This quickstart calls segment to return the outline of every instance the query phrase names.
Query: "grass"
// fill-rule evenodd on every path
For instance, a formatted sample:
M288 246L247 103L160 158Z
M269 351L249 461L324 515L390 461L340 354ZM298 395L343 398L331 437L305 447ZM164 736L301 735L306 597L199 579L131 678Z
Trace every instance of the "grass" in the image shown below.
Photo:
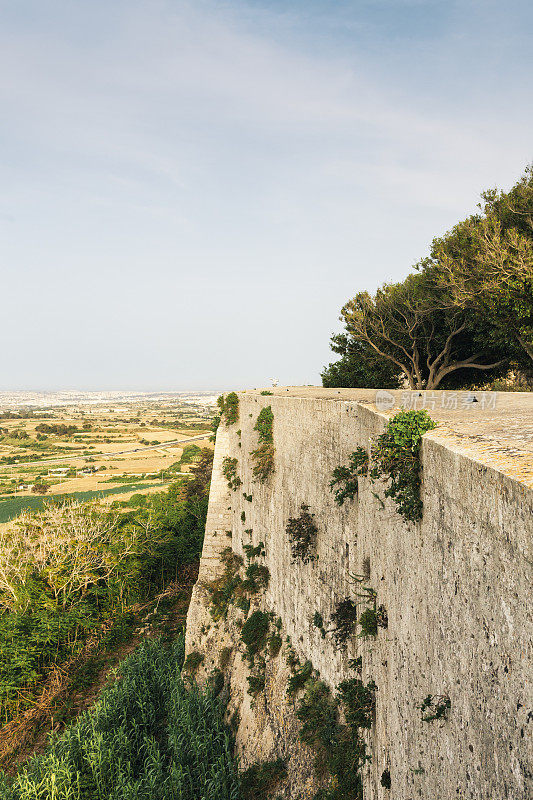
M185 642L181 635L171 648L165 648L158 640L146 640L121 664L119 680L105 690L97 704L69 727L61 737L51 742L45 753L30 760L12 780L0 774L0 800L134 800L235 800L239 798L239 779L233 758L231 737L222 720L224 707L211 689L186 688L181 677Z

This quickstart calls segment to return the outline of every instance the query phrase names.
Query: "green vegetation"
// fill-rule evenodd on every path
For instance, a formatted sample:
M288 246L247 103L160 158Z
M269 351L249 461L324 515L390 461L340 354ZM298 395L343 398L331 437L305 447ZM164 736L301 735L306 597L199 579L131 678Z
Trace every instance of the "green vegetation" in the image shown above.
M339 698L344 705L346 722L352 729L359 728L369 729L372 724L372 715L375 703L375 691L377 687L372 680L366 685L358 678L352 678L341 682L337 688Z
M199 460L202 454L202 448L194 444L190 444L185 446L183 450L180 458L178 462L180 466L188 464L194 463Z
M443 236L434 240L428 257L421 260L403 282L382 285L373 296L361 291L341 309L346 331L332 338L332 349L341 355L341 360L330 365L323 373L324 386L397 387L399 379L406 378L411 389L473 388L481 378L485 383L503 378L512 370L521 374L531 390L533 370L533 168L529 167L515 186L507 193L492 190L482 194L480 212L459 223Z
M24 511L38 512L53 504L63 504L70 501L77 502L82 502L96 501L105 497L127 493L138 489L144 491L149 488L160 486L161 482L156 483L136 483L104 489L75 492L35 497L24 495L0 501L0 523L8 522Z
M298 691L304 687L311 676L313 671L313 666L311 661L306 661L303 666L297 669L295 673L288 679L287 695L294 696Z
M332 491L336 488L334 494L335 501L337 505L342 506L347 499L353 500L358 491L358 477L368 475L368 470L369 458L368 454L364 448L358 447L349 457L349 466L338 466L333 470L332 479L329 486Z
M256 557L265 556L265 548L263 542L259 542L259 543L256 547L251 544L247 544L243 545L243 549L245 553L247 560L249 561Z
M306 563L317 558L316 549L317 532L318 530L314 522L314 514L310 514L308 505L302 503L300 516L297 518L289 518L286 528L286 532L289 538L291 545L292 557L294 561L299 560Z
M246 679L249 685L247 692L254 697L265 689L265 675L263 670L260 670L259 673L249 675Z
M301 740L315 749L315 772L320 779L330 775L329 787L318 792L315 800L363 800L361 770L370 757L366 753L366 746L360 731L370 728L372 723L376 685L371 681L365 686L359 678L346 680L337 687L337 697L333 697L328 685L310 676L305 685L305 694L297 707L297 715L302 723L299 734ZM343 710L346 724L340 723L339 708Z
M253 475L259 482L264 483L274 471L274 454L275 450L273 442L273 422L274 418L271 406L267 406L261 410L254 426L254 430L258 432L258 447L251 453L254 464L253 467Z
M256 563L251 563L246 567L245 574L245 578L241 584L242 588L245 591L251 594L256 594L259 590L268 586L270 575L268 568L264 565L260 565Z
M382 772L380 783L383 788L390 789L391 787L391 779L390 770L386 769Z
M319 628L322 638L325 638L326 632L324 625L324 621L322 616L318 611L314 611L313 622L314 627Z
M447 719L448 712L451 707L451 703L450 699L447 695L435 696L429 694L424 699L416 708L420 708L422 721L429 722L440 719Z
M78 426L61 424L52 424L40 423L35 429L37 433L48 434L52 434L58 436L69 436L78 431Z
M365 638L373 637L377 636L377 631L378 625L376 609L374 608L366 608L359 616L358 622L361 628L360 637Z
M238 395L234 392L230 392L227 396L221 395L218 397L217 402L220 412L220 420L224 419L226 426L229 426L237 422L239 417L239 400Z
M285 762L281 759L276 760L254 765L240 774L241 794L242 800L259 800L266 797L275 788L278 783L286 777L287 772Z
M5 800L106 800L111 797L117 800L166 800L173 797L182 800L234 800L239 797L239 780L232 754L232 740L222 721L223 707L210 688L185 687L180 675L183 658L184 642L181 636L169 650L158 641L146 640L120 667L119 680L104 691L100 700L91 711L84 714L58 739L52 742L44 754L33 758L23 767L14 779L0 778L0 799Z
M241 592L242 580L238 573L243 563L242 558L233 553L232 549L228 547L222 552L221 559L225 566L222 576L211 582L207 587L210 594L210 612L214 620L226 618L230 606L234 601L237 596L241 596Z
M339 360L328 365L321 374L323 386L328 388L339 387L351 387L396 389L401 387L402 381L397 365L381 356L369 344L355 339L346 333L332 335L330 342L331 350L341 356Z
M242 479L237 475L238 463L238 459L226 456L223 460L222 465L222 471L230 490L235 491L242 485Z
M331 621L333 625L333 636L338 647L344 647L348 639L354 632L357 621L357 605L349 598L345 598L337 604L335 609L331 616Z
M202 663L205 657L198 651L191 651L185 659L183 666L185 670L192 674L194 674Z
M252 661L256 654L265 648L269 629L270 618L268 613L257 610L251 614L244 624L241 630L241 638L246 647L248 657Z
M422 436L427 431L436 427L436 423L432 420L425 410L419 411L401 411L388 422L386 432L379 436L371 451L372 467L370 474L372 479L385 478L391 482L384 495L393 499L400 515L407 521L417 522L422 518L423 507L420 495L421 479L420 449Z
M197 466L194 479L185 486L176 483L165 492L152 495L138 509L122 512L97 503L48 505L39 513L26 512L0 534L0 605L3 612L0 618L0 720L7 722L33 703L41 682L51 667L57 667L80 652L89 635L99 639L104 633L103 628L124 616L133 603L148 600L176 579L182 566L198 560L202 545L209 488L211 451L206 451L203 462Z

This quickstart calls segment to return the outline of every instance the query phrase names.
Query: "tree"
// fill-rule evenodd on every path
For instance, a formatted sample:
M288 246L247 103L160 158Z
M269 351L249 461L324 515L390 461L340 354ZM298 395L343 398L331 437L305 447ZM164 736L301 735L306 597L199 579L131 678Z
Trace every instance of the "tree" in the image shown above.
M533 238L526 236L516 228L504 229L500 220L492 216L481 220L468 222L471 246L465 255L451 255L444 241L435 250L434 262L441 275L440 281L451 303L459 308L471 311L492 325L491 339L506 345L513 351L519 346L533 362ZM520 361L520 352L515 355Z
M39 494L45 494L47 493L50 486L43 482L39 481L35 483L34 483L31 489L32 493Z
M490 371L506 365L506 356L502 348L488 342L482 346L476 347L478 336L466 311L453 305L452 300L443 300L442 288L436 279L436 271L428 266L423 273L409 275L402 283L383 285L373 297L367 292L360 292L343 307L342 312L349 333L353 339L370 347L381 357L388 360L407 377L410 388L436 389L448 375L462 369Z
M339 360L328 365L321 374L322 382L325 387L399 388L401 377L399 368L389 360L376 353L374 349L363 342L353 339L347 332L331 336L331 349L342 356Z
M411 388L433 389L444 385L457 387L475 375L483 374L486 380L508 371L509 367L530 371L533 360L533 167L528 167L519 182L507 193L491 190L482 194L481 212L457 224L451 231L433 241L429 256L416 264L417 273L411 274L401 283L384 285L372 296L367 292L360 292L343 307L342 314L347 326L347 338L338 340L344 359L336 366L330 364L335 379L348 366L347 353L358 345L391 363L396 371L405 374ZM331 379L326 369L325 380Z

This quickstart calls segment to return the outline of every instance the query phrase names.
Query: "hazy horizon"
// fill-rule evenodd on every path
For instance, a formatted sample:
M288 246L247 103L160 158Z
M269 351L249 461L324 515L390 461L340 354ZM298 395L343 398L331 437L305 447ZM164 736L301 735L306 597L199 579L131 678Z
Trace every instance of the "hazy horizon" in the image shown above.
M431 240L474 211L482 190L495 186L508 190L532 159L531 67L533 6L525 0L480 3L475 0L309 0L229 0L102 2L0 0L2 130L0 240L3 348L0 389L29 391L73 387L81 391L186 391L265 386L273 376L283 384L320 384L319 371L333 358L328 343L343 303L358 291L401 279L428 250Z

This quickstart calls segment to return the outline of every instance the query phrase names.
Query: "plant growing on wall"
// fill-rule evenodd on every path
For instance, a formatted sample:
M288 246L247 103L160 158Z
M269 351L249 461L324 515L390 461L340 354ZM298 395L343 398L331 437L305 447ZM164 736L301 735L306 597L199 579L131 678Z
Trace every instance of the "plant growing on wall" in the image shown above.
M265 555L265 551L264 542L261 541L256 547L251 544L244 544L243 547L248 562L254 558Z
M398 513L407 521L415 522L421 520L423 508L420 495L421 477L420 451L422 437L425 432L437 426L424 409L419 411L402 411L389 420L386 431L379 436L371 451L373 465L370 474L373 480L384 478L390 481L385 493L386 497L392 498L396 505Z
M254 765L239 775L241 792L243 800L256 800L270 796L270 793L277 784L286 777L287 771L285 763L281 758L274 761L264 762L258 765Z
M359 624L361 628L360 637L367 638L377 636L377 626L378 628L376 609L374 608L366 608L359 616Z
M239 400L238 395L234 392L230 392L225 398L223 402L223 413L226 426L230 426L238 421L239 413Z
M260 588L266 588L268 585L270 577L269 569L265 566L254 563L249 563L245 572L245 579L242 583L242 589L247 592L254 594L258 592Z
M222 465L222 470L223 474L226 479L229 490L236 491L242 483L241 478L237 475L238 459L226 456L223 460Z
M291 543L292 555L293 560L301 560L304 564L316 558L316 551L317 528L314 522L314 515L309 513L309 506L302 503L300 516L296 518L289 518L286 528L286 532Z
M331 616L331 621L333 625L333 636L338 647L344 647L349 637L353 634L357 621L357 607L353 600L349 598L345 598L337 604L335 609Z
M451 707L451 703L450 699L447 695L435 696L428 694L418 706L416 707L420 709L422 721L429 722L440 719L447 719L448 712Z
M212 420L210 425L211 433L209 437L209 441L214 443L216 440L216 436L218 428L220 424L221 418L220 414L216 414Z
M257 610L251 614L244 624L241 630L241 639L246 647L248 659L253 662L254 656L264 648L266 644L268 635L270 618L268 613Z
M322 638L325 638L326 632L324 625L324 621L322 615L317 611L315 611L313 617L313 623L314 627L318 628L321 634Z
M217 398L217 403L219 410L219 418L224 420L226 426L229 426L237 422L239 417L239 400L238 395L234 392L230 392L227 396L221 395Z
M259 482L264 483L274 471L274 451L273 438L273 413L270 405L261 410L254 426L254 430L258 432L258 447L251 454L254 463L252 471L254 476Z
M186 656L184 663L184 669L191 674L195 674L203 660L204 660L204 656L198 651L192 651Z
M375 698L376 684L371 680L366 686L360 678L353 678L345 680L337 686L339 700L344 704L346 722L353 729L360 728L369 729L372 724L372 718L375 705Z
M368 475L369 455L363 447L358 447L349 457L349 462L348 466L338 466L333 470L332 477L329 487L333 491L336 504L342 506L347 499L353 500L358 491L358 477Z
M311 676L313 671L313 664L308 660L288 679L287 695L294 696L299 690L303 688Z
M231 548L226 548L221 555L221 559L225 566L224 572L221 577L216 579L206 586L210 594L210 610L212 617L216 620L226 616L230 605L234 600L237 591L243 582L238 573L238 572L243 563L242 558L233 552Z
M344 702L344 696L333 698L329 687L321 681L310 678L306 685L306 692L299 705L296 713L302 724L299 734L300 739L315 750L315 771L318 777L322 779L329 773L331 780L329 786L317 795L321 800L363 800L361 769L369 758L366 754L366 747L358 728L353 724L340 724L338 711L340 702Z

